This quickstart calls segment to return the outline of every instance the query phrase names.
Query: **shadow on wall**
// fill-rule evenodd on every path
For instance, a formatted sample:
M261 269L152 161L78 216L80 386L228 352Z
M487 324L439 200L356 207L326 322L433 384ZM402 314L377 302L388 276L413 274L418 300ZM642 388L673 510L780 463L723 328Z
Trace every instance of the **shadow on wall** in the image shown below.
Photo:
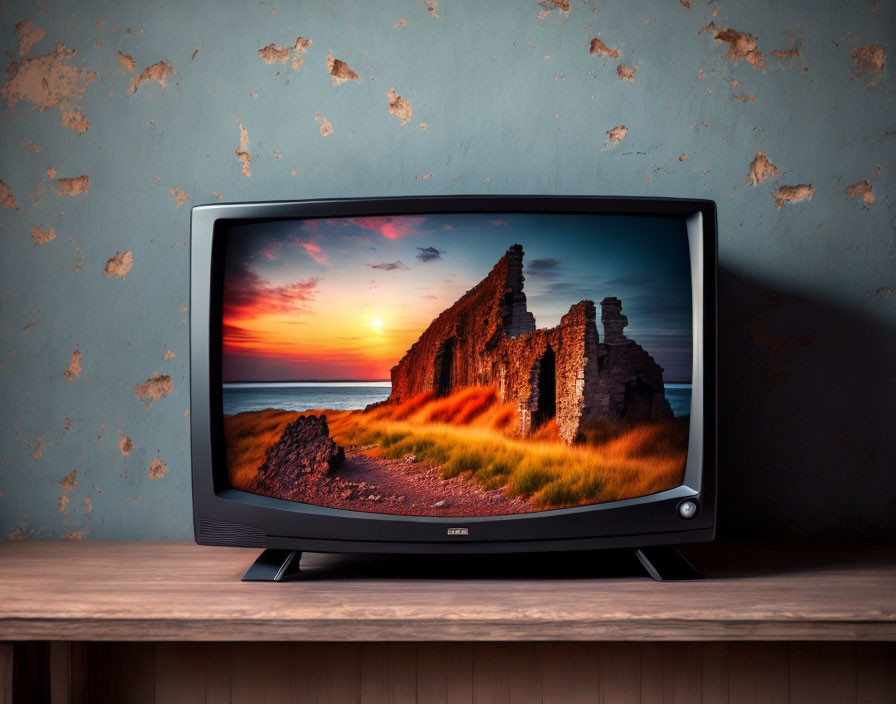
M859 312L840 308L719 268L719 537L724 538L782 537L805 538L876 538L896 532L896 330ZM884 291L869 296L892 295Z

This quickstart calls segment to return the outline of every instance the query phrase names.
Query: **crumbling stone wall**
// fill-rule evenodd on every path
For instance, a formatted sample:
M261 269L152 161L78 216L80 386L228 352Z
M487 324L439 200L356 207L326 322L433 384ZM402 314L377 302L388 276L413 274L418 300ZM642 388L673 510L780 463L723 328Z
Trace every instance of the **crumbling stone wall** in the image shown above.
M618 298L605 298L600 305L605 341L600 343L596 322L596 306L588 299L574 304L556 327L536 330L534 316L527 310L523 282L523 248L514 244L482 281L441 314L432 323L391 372L393 389L388 402L401 402L423 392L434 391L442 396L469 385L497 386L501 400L515 404L519 412L518 431L525 435L550 418L555 418L561 437L568 442L576 441L583 420L597 415L640 421L671 416L671 408L665 398L661 368L645 350L622 334L628 322ZM552 369L554 379L541 378ZM546 403L553 390L553 404Z

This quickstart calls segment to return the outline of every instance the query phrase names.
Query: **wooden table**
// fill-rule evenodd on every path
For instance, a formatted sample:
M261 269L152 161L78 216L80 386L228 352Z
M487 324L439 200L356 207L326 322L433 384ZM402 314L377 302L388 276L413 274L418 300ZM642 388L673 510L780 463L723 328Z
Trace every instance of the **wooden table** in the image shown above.
M632 565L604 553L489 558L367 558L305 554L299 579L282 583L243 583L238 580L260 551L176 543L62 543L10 542L0 547L0 695L0 702L10 701L12 673L45 673L55 701L332 701L599 701L711 701L724 693L723 701L895 701L896 681L896 552L892 545L816 546L747 544L694 546L684 551L708 580L660 584L640 575Z

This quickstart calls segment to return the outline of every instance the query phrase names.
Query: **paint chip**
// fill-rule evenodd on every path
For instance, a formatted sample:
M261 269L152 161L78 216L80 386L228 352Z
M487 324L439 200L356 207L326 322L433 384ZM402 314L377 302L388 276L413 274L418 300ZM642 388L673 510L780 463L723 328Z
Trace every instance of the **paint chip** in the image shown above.
M610 144L614 146L627 136L627 125L621 124L605 132L607 133Z
M388 106L389 113L399 118L402 125L406 125L410 121L412 114L412 107L410 103L402 97L397 95L396 91L393 87L387 93L389 103Z
M775 208L782 208L786 202L794 203L810 199L814 196L815 191L810 184L802 184L794 186L783 186L772 193L775 200Z
M45 32L43 28L33 24L26 18L17 23L14 30L16 38L19 43L19 56L24 58L29 52L33 45L41 41L45 36Z
M163 478L169 471L169 467L158 457L151 461L148 470L150 480L155 480Z
M393 28L403 28L407 27L407 20L403 17L402 17L398 19L398 20L393 26Z
M133 263L133 256L131 250L123 252L116 251L115 255L108 259L102 274L104 277L115 276L124 279L127 273L131 270Z
M179 208L190 196L190 194L186 192L178 186L175 186L168 190L176 199L176 203Z
M680 0L680 4L686 8L689 9L691 8L691 0Z
M436 19L441 19L440 15L437 12L438 4L438 0L425 0L426 10L428 14Z
M332 85L338 85L347 81L360 81L358 74L349 67L347 63L339 59L334 58L332 54L327 55L327 67L328 71L331 76L331 81Z
M61 495L58 499L58 514L69 515L68 507L70 500L67 496Z
M620 64L617 68L617 76L619 80L634 82L635 68L624 64Z
M872 184L867 180L865 180L847 187L845 190L846 194L851 198L856 198L861 196L865 207L867 208L876 201L875 200L872 190Z
M120 64L128 71L135 71L135 61L133 57L118 51L117 54L117 58Z
M39 436L29 445L32 450L32 457L36 459L42 457L43 448L47 443Z
M868 45L866 46L854 48L852 52L852 57L857 69L851 78L854 78L863 73L879 73L883 70L886 60L886 51L884 46L878 45Z
M83 194L89 193L90 187L88 175L81 175L81 176L69 178L61 178L56 181L56 186L55 190L58 195L66 195L74 197Z
M133 449L133 441L129 436L122 434L120 438L118 443L118 447L122 456L127 457Z
M733 29L716 26L713 22L699 30L698 35L708 30L712 33L717 43L729 43L727 57L735 63L742 59L746 61L756 69L765 72L766 66L766 60L763 54L757 50L756 45L759 37L745 33L741 33Z
M212 195L213 197L220 202L221 201L223 201L224 197L221 193L215 192L213 190Z
M82 370L82 364L83 354L77 349L71 353L70 363L64 373L64 377L67 382L71 382L81 374Z
M687 157L685 153L682 153L679 157L679 161L681 162L685 162L687 161Z
M430 179L433 175L433 171L428 173L421 176L415 176L415 180L426 180Z
M132 82L129 93L133 94L142 83L152 80L156 82L161 87L161 91L165 91L168 76L169 76L177 71L171 65L164 61L160 61L143 70L139 76Z
M590 45L590 55L596 55L611 58L618 58L619 54L618 50L614 48L610 48L598 38L592 38Z
M45 228L42 226L30 229L30 234L36 246L37 245L44 245L56 238L56 233L53 227Z
M57 483L61 484L63 492L68 493L74 490L77 484L77 470L72 470L69 474L65 475L62 479L57 481Z
M83 535L82 531L73 531L73 532L59 535L61 539L69 541L83 541Z
M241 164L241 170L244 175L251 178L251 170L250 166L252 159L251 155L248 153L249 137L248 133L241 123L239 124L240 136L240 145L235 151L236 154Z
M543 11L538 14L539 19L545 19L554 9L558 9L562 13L569 13L570 9L570 0L539 0L538 4L543 8Z
M315 120L321 124L319 129L321 136L326 137L333 133L333 128L330 122L327 117L319 115L317 111L315 111Z
M89 497L85 497L84 499L84 503L88 509L85 511L85 515L89 515L91 514L93 509L92 505L92 501Z
M75 101L81 100L87 88L96 78L96 74L85 68L66 65L78 52L58 42L53 52L19 63L13 60L7 69L8 78L0 88L0 94L9 107L13 107L20 101L29 103L41 112L50 108L58 108L64 125L83 133L89 126L89 122L80 112L80 108L74 105Z
M2 181L0 181L0 208L7 209L13 209L18 210L18 205L14 196L10 188Z
M173 382L170 375L160 375L156 373L143 384L137 384L133 390L133 394L141 399L150 401L150 405L155 401L170 394L173 390Z
M746 185L756 186L766 180L775 176L778 172L777 167L769 161L762 151L759 151L750 164L748 170Z
M306 39L300 36L296 40L294 47L283 46L272 43L257 51L262 60L269 64L273 64L277 63L284 64L291 60L291 67L296 70L302 68L304 61L303 54L313 43L311 39Z

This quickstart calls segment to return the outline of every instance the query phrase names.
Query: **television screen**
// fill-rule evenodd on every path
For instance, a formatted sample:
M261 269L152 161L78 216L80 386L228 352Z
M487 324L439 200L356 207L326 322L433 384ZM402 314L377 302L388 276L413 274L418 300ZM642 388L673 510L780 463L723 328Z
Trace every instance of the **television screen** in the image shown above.
M397 515L477 517L527 513L642 497L681 486L687 460L693 359L691 258L685 221L674 217L596 214L468 213L294 219L236 224L228 230L223 268L221 356L224 447L230 486L248 492L322 507Z

